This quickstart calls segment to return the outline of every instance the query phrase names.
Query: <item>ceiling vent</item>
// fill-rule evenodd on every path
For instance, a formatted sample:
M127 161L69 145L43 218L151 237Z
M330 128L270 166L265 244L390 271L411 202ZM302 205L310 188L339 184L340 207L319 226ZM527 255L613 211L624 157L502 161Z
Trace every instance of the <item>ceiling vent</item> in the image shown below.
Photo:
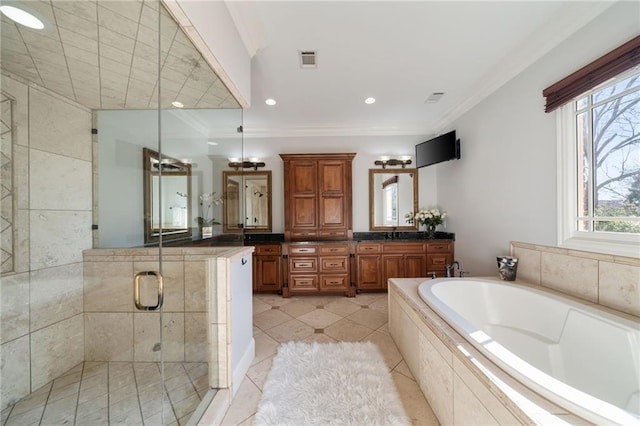
M317 62L316 64L317 56L317 51L313 50L300 50L299 52L300 58L300 62L301 68L317 68Z
M425 101L425 103L436 103L443 97L445 93L443 92L433 92Z

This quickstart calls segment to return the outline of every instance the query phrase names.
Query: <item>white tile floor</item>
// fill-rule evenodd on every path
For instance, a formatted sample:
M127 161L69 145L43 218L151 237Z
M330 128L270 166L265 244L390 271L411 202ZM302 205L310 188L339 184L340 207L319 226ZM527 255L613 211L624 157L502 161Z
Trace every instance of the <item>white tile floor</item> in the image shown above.
M85 425L89 426L104 425L169 425L176 426L185 424L208 390L208 368L206 363L165 363L165 375L164 398L161 393L160 368L158 363L148 362L83 362L57 379L49 383L2 412L2 425L8 426L19 425ZM164 423L162 419L163 398L164 402Z
M256 343L256 356L234 400L223 421L223 425L251 425L256 412L263 388L279 343L293 340L302 341L334 342L339 341L371 341L378 345L390 370L407 415L411 418L414 425L439 425L438 421L424 397L390 335L387 328L388 306L386 293L358 294L354 299L341 296L295 296L285 299L277 295L255 295L253 299L254 307L254 335Z

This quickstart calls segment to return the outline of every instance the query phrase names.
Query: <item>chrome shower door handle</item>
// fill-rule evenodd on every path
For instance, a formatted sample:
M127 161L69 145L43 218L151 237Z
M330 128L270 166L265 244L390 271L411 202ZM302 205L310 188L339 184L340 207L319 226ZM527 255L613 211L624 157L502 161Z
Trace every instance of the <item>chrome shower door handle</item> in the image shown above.
M136 274L134 280L134 303L137 309L144 311L155 311L159 310L162 306L163 302L163 280L162 276L159 272L153 271L144 271ZM157 281L157 304L153 306L147 306L142 304L140 300L140 279L146 276L155 276Z

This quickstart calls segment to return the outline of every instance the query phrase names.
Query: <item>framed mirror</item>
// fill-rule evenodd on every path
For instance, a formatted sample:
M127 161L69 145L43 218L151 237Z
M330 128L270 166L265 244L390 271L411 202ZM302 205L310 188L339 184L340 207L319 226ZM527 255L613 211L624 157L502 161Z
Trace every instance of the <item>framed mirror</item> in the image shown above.
M401 169L397 170L387 169L369 169L369 196L370 230L404 230L411 231L417 229L415 224L408 224L405 220L405 213L414 212L418 209L418 177L416 169Z
M163 240L190 238L192 234L192 229L190 225L191 209L191 193L190 189L191 171L191 165L166 156L160 157L159 153L147 148L143 148L143 166L144 174L143 183L144 205L144 223L145 231L144 238L145 244L159 242L161 232Z
M223 213L223 224L225 232L239 232L243 230L266 232L272 232L272 222L271 171L223 171L224 194Z

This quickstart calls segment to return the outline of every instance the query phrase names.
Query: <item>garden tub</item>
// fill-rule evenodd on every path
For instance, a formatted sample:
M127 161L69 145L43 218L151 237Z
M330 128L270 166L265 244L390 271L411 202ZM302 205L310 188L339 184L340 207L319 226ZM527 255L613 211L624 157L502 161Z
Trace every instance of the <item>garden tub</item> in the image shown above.
M423 282L418 288L419 295L434 311L483 354L520 382L561 406L582 417L600 424L640 424L640 323L549 292L522 285L475 278L443 278Z

